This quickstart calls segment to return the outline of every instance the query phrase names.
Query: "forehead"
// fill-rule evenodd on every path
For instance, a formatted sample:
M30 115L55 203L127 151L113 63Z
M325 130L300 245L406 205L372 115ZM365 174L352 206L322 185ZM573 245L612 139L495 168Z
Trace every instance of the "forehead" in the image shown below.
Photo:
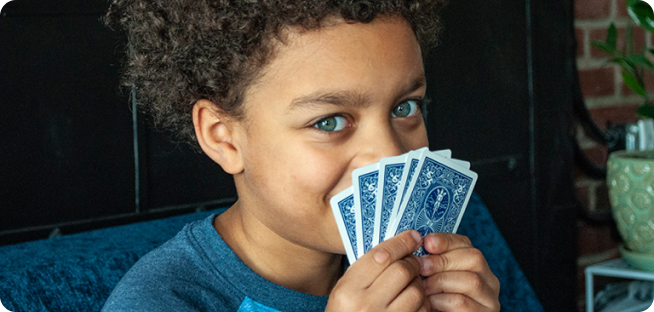
M396 92L417 80L424 80L424 72L420 47L410 26L403 18L389 17L380 17L369 23L347 23L343 20L332 20L327 26L314 30L307 31L287 30L283 36L284 40L277 44L273 58L261 71L257 80L246 93L245 106L257 105L256 96L262 93L285 99L290 105L295 97L305 95L317 90L329 91L344 91L367 95L371 93L381 96Z

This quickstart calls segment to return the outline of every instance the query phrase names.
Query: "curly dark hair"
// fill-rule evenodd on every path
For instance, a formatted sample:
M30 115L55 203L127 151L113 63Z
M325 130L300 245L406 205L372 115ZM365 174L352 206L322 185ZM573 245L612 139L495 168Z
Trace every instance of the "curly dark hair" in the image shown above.
M330 18L341 17L349 23L369 23L377 16L392 16L403 17L410 24L425 56L427 50L436 44L440 29L439 12L445 0L381 0L377 1L331 0L324 1L312 0L113 0L105 19L106 24L119 26L127 31L129 46L123 84L135 88L140 107L153 116L156 124L174 132L179 139L197 147L191 113L195 102L205 98L216 104L217 108L234 118L242 119L244 113L242 104L245 91L260 71L274 56L275 40L283 41L283 30L290 26L303 32L318 28Z

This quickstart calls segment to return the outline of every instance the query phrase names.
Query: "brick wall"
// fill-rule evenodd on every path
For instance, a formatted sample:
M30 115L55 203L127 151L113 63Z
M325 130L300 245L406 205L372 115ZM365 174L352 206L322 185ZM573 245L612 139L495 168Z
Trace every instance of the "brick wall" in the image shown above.
M635 112L642 101L641 97L632 93L622 82L621 71L617 65L607 65L608 54L591 45L592 40L605 41L609 24L614 22L618 30L618 47L621 47L626 27L631 21L625 7L625 0L575 0L575 33L577 40L577 61L582 92L585 98L586 105L597 124L605 129L609 123L613 124L631 122L635 122L637 118ZM579 220L578 290L581 308L583 304L583 269L588 265L619 257L617 246L619 242L611 233L611 227L604 225L591 225ZM610 209L605 181L589 179L577 171L574 177L579 201L592 212L606 211ZM589 139L579 129L577 138L582 148L594 162L603 166L606 162L608 155L607 149ZM634 47L638 52L645 46L652 46L652 36L638 27L634 27ZM654 75L645 76L649 81L648 90L654 90Z

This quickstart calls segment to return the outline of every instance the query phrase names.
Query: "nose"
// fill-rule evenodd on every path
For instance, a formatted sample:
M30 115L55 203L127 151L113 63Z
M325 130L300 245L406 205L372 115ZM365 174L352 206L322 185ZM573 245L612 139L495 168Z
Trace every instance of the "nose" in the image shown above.
M366 129L360 129L359 134L360 136L357 141L357 149L359 152L353 164L355 168L363 167L380 161L382 158L387 157L396 156L404 153L405 151L399 136L395 132L393 128L389 125L376 125Z

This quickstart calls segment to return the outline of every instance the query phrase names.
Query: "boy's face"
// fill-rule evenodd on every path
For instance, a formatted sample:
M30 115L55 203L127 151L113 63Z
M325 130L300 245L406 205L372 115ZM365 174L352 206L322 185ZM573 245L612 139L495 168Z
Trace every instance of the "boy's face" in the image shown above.
M277 53L245 96L245 120L233 125L233 143L242 159L243 171L235 175L241 209L255 218L263 226L288 241L306 248L332 253L345 253L329 203L330 198L352 184L351 174L354 169L378 162L381 158L396 155L429 145L420 105L425 93L425 79L420 48L409 24L400 18L378 18L369 24L338 22L333 26L302 33L290 31L288 39L277 47Z

